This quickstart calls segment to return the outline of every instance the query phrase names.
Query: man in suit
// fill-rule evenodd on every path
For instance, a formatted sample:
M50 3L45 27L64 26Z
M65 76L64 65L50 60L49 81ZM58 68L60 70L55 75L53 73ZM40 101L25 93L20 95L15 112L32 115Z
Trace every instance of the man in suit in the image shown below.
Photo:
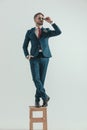
M32 28L28 30L27 30L24 41L23 46L24 56L25 54L26 59L28 59L30 63L30 65L32 77L33 80L36 88L35 99L35 105L36 107L40 107L40 98L42 98L43 102L43 103L42 107L46 107L48 104L48 102L50 98L46 93L44 86L45 79L48 65L49 61L49 58L52 56L50 50L48 42L49 38L61 34L61 30L59 28L53 21L50 17L48 17L44 18L44 16L41 12L34 15L34 21L36 25L37 26ZM44 21L48 22L52 26L54 30L50 30L49 28L44 28L43 25ZM28 47L29 43L31 40L31 47L30 52L29 54Z

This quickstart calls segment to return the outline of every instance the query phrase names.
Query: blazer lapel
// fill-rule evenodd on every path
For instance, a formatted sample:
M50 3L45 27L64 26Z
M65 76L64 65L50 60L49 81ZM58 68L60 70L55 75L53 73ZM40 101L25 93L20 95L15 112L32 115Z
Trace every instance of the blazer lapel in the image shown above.
M34 38L38 39L35 33L35 27L34 27L31 34L31 37L36 37Z
M31 36L36 38L38 40L42 38L44 34L44 28L42 26L41 30L41 34L40 38L37 37L35 33L35 28L36 30L35 26L32 30Z

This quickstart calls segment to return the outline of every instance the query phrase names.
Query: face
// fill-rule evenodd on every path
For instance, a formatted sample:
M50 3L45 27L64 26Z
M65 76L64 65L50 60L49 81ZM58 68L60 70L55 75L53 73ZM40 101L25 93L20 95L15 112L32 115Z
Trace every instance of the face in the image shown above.
M40 14L41 15L37 15L34 20L37 25L43 25L44 16Z

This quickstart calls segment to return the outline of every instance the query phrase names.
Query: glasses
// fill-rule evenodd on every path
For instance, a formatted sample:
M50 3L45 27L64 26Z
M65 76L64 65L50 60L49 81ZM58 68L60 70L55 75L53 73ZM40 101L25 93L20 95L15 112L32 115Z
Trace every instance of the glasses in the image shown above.
M44 18L38 17L40 18L37 19L42 20L46 19Z

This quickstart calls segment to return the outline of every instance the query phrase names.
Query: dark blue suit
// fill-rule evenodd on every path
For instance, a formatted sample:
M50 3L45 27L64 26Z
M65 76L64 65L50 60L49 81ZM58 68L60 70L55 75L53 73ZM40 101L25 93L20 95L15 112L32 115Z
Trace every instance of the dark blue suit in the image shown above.
M40 39L39 37L38 39L35 33L35 27L30 29L31 30L28 30L25 36L25 39L23 45L23 49L25 56L29 55L28 46L30 40L31 42L30 56L31 55L35 56L33 57L35 58L32 58L29 60L30 62L31 71L33 80L35 84L36 88L36 92L35 96L37 101L39 101L40 97L44 100L46 100L47 96L46 91L45 93L44 83L46 75L47 67L49 62L49 58L52 56L50 50L49 46L48 41L50 37L56 36L62 33L61 32L61 31L58 26L55 23L53 24L52 25L54 29L55 30L51 30L48 28L42 28L42 31ZM39 50L39 45L42 49L42 54L40 57L39 53L40 55Z

